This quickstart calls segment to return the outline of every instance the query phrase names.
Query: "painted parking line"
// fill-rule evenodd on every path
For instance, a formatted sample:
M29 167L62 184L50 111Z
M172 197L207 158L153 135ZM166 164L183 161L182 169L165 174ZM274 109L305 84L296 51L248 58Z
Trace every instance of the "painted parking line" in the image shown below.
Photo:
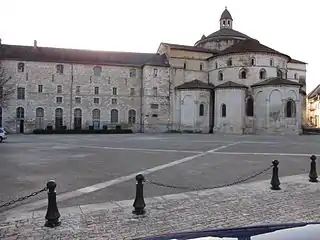
M172 162L166 164L160 165L138 172L137 172L111 180L103 182L82 188L72 191L57 195L57 201L62 201L73 198L109 187L135 178L137 174L142 174L146 175L154 172L180 164L187 162L214 152L241 143L239 142L235 142L230 144L229 144L212 149L208 151L199 153L191 156L182 158ZM22 211L26 212L43 207L47 205L47 199L43 199L35 202L22 205L17 207L13 210L8 210L3 213L10 212L10 215L15 215Z
M300 156L305 157L303 156L310 157L312 155L320 156L320 153L311 153L307 154L303 153L269 153L251 152L209 152L211 153L225 155L257 155L274 156Z

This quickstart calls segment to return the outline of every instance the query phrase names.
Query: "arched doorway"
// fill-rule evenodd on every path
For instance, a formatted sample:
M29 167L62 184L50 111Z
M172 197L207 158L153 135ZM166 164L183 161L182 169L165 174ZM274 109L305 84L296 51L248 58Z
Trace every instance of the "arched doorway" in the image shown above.
M78 108L74 110L74 129L78 130L82 128L82 110L79 108Z
M99 129L100 127L100 110L98 109L94 109L92 113L92 117L93 125L94 129Z
M128 118L128 123L131 124L135 124L136 122L136 111L132 109L130 111L129 109Z
M40 107L36 109L36 129L44 129L44 109Z
M116 109L112 109L111 112L111 123L118 123L118 110Z

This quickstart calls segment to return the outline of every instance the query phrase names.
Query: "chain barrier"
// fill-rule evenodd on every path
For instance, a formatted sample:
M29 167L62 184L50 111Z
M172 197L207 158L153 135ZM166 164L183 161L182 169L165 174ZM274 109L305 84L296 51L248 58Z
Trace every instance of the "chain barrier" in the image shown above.
M29 198L37 195L47 190L47 187L44 188L38 191L32 193L26 196L18 198L14 200L12 200L6 203L0 205L0 208L6 207L14 204L18 202L24 201L25 200Z
M248 177L244 178L239 178L235 181L231 183L224 184L211 187L192 187L180 186L165 184L153 181L147 180L146 178L145 182L150 184L155 185L162 187L172 188L174 189L187 190L196 191L213 189L226 187L242 183L254 178L258 176L263 174L269 170L274 166L272 165L267 168L263 170Z

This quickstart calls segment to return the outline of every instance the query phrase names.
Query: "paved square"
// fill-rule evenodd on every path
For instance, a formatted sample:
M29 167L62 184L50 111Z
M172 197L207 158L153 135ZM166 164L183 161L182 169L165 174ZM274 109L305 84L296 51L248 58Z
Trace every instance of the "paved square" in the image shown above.
M58 185L57 190L58 195L59 207L66 207L83 204L100 203L108 201L130 200L134 198L135 190L135 175L142 172L147 179L171 185L195 187L211 187L232 182L241 177L249 176L266 168L271 165L272 160L276 159L280 161L280 177L308 173L310 165L310 154L320 155L320 136L245 136L186 134L131 134L129 135L9 135L8 141L0 145L0 157L1 161L0 178L0 204L17 197L27 195L44 187L47 180L55 179ZM0 214L5 215L13 211L29 211L37 209L43 209L47 203L46 194L41 194L13 206L0 209ZM145 184L145 197L151 197L179 193L187 191ZM271 170L265 174L250 180L254 181L271 179Z

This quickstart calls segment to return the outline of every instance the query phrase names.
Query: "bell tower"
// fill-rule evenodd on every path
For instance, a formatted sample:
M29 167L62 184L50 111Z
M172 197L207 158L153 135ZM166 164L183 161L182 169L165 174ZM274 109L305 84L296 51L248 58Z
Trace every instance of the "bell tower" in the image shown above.
M232 17L230 13L227 9L227 7L225 7L225 9L222 14L220 20L220 29L225 28L227 28L232 29L233 21Z

